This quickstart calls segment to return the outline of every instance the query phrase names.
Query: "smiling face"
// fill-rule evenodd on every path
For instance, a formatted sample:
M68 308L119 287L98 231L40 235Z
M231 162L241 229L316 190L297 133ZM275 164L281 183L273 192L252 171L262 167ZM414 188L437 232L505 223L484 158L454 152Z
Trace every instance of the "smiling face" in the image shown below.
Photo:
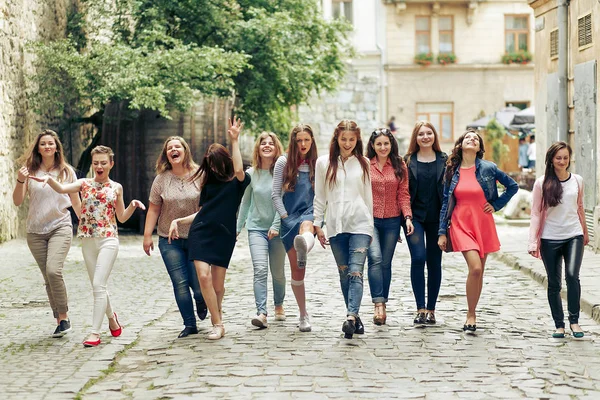
M373 147L378 157L385 158L389 156L391 149L391 142L389 138L385 135L380 135L380 136L376 138L373 144Z
M110 172L114 164L114 162L110 160L110 155L101 153L99 154L94 154L92 157L92 165L95 175L96 180L102 181L107 180Z
M310 134L304 131L303 131L296 133L296 138L295 138L298 151L301 156L302 157L306 156L310 150L313 142L312 138Z
M481 148L479 136L474 132L467 132L464 137L462 143L462 148L463 152L466 151L471 151L478 152Z
M183 163L185 154L185 148L179 140L172 140L167 143L166 150L167 159L172 166Z
M557 151L552 160L552 163L556 174L565 173L570 164L570 157L569 152L567 148L562 149Z
M42 158L51 158L53 159L57 150L57 145L55 139L50 135L45 135L40 138L38 144L37 149Z
M274 140L269 136L268 136L261 140L259 147L259 155L262 161L268 160L272 160L276 155L276 146Z
M420 149L429 148L433 147L435 140L435 135L432 129L426 125L422 125L418 132L416 140L418 145Z
M352 153L357 143L357 133L349 131L344 131L339 134L337 141L340 149L340 156L343 158L348 158Z

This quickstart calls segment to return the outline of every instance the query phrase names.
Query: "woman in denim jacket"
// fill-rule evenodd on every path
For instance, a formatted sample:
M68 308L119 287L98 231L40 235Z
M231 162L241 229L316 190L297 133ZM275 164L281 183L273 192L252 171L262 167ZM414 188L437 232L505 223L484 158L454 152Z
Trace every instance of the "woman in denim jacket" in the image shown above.
M461 251L466 261L469 269L466 286L468 307L467 318L462 330L472 332L476 331L476 315L475 311L482 289L484 268L488 254L499 250L500 246L492 213L501 209L519 189L517 183L493 163L482 159L485 151L482 138L474 130L469 130L457 139L446 167L443 202L441 211L438 244L443 251L447 250L447 233L450 237L453 251ZM496 181L500 182L506 189L502 195L498 196Z

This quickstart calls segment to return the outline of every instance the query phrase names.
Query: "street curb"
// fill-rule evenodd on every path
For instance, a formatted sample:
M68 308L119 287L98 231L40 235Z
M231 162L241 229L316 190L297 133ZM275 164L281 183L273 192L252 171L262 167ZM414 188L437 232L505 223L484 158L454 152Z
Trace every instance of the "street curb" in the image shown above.
M536 271L531 267L524 264L516 256L499 251L496 253L492 253L492 257L531 277L543 286L547 288L547 278L545 274L542 274ZM600 305L591 303L582 295L580 302L581 310L590 316L594 320L600 324ZM567 291L565 287L561 292L562 299L567 299Z

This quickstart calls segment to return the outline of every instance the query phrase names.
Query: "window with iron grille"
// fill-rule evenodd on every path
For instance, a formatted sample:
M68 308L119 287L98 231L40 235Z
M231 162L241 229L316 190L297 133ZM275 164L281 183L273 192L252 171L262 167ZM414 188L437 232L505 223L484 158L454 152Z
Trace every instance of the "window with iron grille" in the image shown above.
M550 56L551 58L558 57L558 29L551 31L550 36Z
M580 47L585 46L592 43L592 22L591 13L585 16L578 19L578 46Z

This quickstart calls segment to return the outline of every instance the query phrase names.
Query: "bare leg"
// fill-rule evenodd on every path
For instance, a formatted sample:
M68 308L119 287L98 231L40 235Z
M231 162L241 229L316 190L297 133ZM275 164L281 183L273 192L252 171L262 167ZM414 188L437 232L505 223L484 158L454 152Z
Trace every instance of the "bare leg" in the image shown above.
M218 308L220 317L222 320L222 303L225 291L224 284L227 269L222 267L211 265L212 282L215 292L217 299Z
M302 316L307 314L306 308L305 291L304 281L305 273L305 269L298 268L297 263L297 257L295 249L292 248L287 252L291 270L291 287L297 302L300 314Z
M211 316L211 321L213 325L218 325L222 323L220 315L220 310L217 295L213 283L213 278L211 268L211 266L205 262L194 260L194 263L204 299Z
M479 258L479 252L475 250L471 250L462 252L468 266L469 270L466 285L466 291L468 307L467 318L466 324L472 325L476 325L476 308L481 294L483 282L483 276L484 268L487 257L487 255L483 258Z

